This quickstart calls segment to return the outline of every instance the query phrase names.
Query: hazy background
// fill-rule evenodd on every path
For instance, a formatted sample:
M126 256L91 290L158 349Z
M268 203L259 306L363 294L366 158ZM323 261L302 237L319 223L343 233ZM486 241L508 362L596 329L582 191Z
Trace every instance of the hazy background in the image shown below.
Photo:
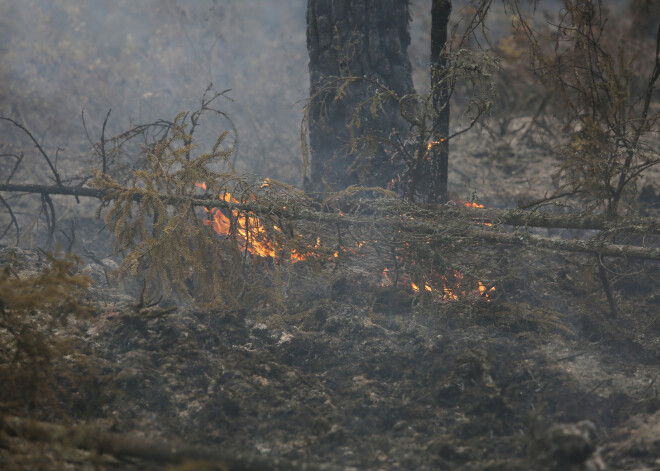
M300 131L301 111L309 89L306 41L306 0L140 0L3 0L0 4L0 115L13 118L30 130L54 160L63 177L87 176L91 168L101 166L91 150L90 141L98 142L105 113L112 109L105 136L117 135L134 124L174 118L180 111L195 110L210 83L216 91L232 89L218 106L230 116L238 128L239 144L234 160L237 172L255 174L299 185L302 181ZM0 180L5 181L20 155L23 159L12 182L49 184L53 178L44 161L24 134L6 123L0 123ZM411 2L411 57L415 87L422 94L428 89L429 73L431 0L419 0ZM464 157L452 158L450 181L471 191L476 184L473 176L484 166L461 167ZM511 14L495 1L487 25L494 41L509 32ZM56 198L58 218L91 213L97 202L90 200L76 206L69 197ZM39 196L21 197L6 195L19 217L33 217L35 202L39 205ZM198 136L203 148L229 126L220 119L208 119ZM466 135L452 144L452 150L466 151L475 139ZM454 2L454 21L460 21L463 2ZM547 0L540 6L558 12L558 0ZM80 115L84 109L90 139L86 136ZM455 121L461 119L458 107L452 116ZM528 114L530 110L517 109L515 113Z
M140 1L60 0L7 0L0 5L0 112L26 124L50 151L60 146L62 159L86 155L89 146L82 127L81 112L83 108L93 138L98 138L104 115L112 108L107 135L119 133L134 123L173 118L179 111L196 109L209 83L217 90L233 89L228 95L235 101L221 103L220 107L229 113L238 126L241 140L237 162L241 171L256 171L293 182L301 178L293 172L298 167L297 134L301 104L307 92L305 29L305 0L254 1L244 0L237 2L155 0ZM6 137L6 127L0 131Z
M66 172L89 172L89 143L82 128L81 111L84 110L92 140L98 139L104 115L112 108L106 135L115 135L135 123L173 118L179 111L196 109L208 84L218 91L232 89L221 106L237 124L240 142L236 160L238 170L299 184L302 180L299 127L303 100L307 98L309 85L305 31L306 0L243 0L237 1L187 0L4 0L0 5L0 113L26 125L51 153L59 148L60 167ZM409 50L414 69L415 86L420 93L428 88L430 0L412 1L411 45ZM0 128L2 152L21 151L26 141L3 123ZM508 14L497 2L491 11L491 32L496 39L509 29ZM204 137L210 139L227 123L209 122ZM455 2L454 17L459 18L463 2ZM554 8L557 1L544 2Z

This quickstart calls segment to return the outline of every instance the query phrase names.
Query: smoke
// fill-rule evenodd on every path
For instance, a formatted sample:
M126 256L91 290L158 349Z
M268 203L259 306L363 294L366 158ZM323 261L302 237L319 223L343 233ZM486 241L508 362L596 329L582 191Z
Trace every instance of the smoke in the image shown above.
M233 1L201 0L148 0L137 2L126 0L5 0L0 6L0 112L27 124L48 150L61 149L59 166L69 174L86 174L95 163L86 161L90 146L82 126L81 113L84 109L92 140L98 139L101 124L108 110L112 109L107 134L119 133L135 123L172 118L181 111L196 109L207 86L212 83L215 90L231 89L231 101L220 104L237 125L240 143L235 161L240 172L256 173L295 184L302 181L299 130L302 102L308 95L309 83L305 32L306 0ZM416 89L423 93L428 87L430 12L431 0L421 0L412 4L412 43L410 49ZM211 120L200 137L206 145L226 127L226 123ZM464 6L458 1L454 9L457 14Z
M215 90L233 89L227 95L234 99L220 104L237 124L240 141L237 163L239 171L262 173L294 183L300 181L299 140L300 101L306 97L308 87L305 34L305 0L269 1L243 0L239 2L156 0L137 2L122 0L110 2L99 0L6 0L0 7L0 112L27 123L48 149L62 148L60 166L68 172L83 173L89 170L80 156L89 154L89 144L82 129L81 109L85 114L93 138L97 138L104 115L112 108L107 134L120 132L134 123L173 118L180 111L198 108L204 89L212 82ZM209 122L203 138L209 141L227 127L227 123Z
M306 40L306 0L146 0L138 2L130 0L5 0L0 3L0 113L25 125L51 156L57 156L58 169L66 177L89 175L90 168L101 166L91 151L91 143L99 140L103 118L112 109L105 136L117 135L134 124L173 118L180 112L198 108L204 92L211 82L215 91L232 89L218 106L230 116L238 128L239 144L234 160L237 171L301 185L302 173L299 129L302 105L309 92ZM429 88L430 0L420 0L411 3L411 55L415 88L422 93ZM29 139L6 124L0 124L0 154L26 154L13 182L50 184L51 173ZM220 119L207 119L198 134L201 153L230 124ZM2 180L11 171L15 158L0 157ZM500 14L498 27L506 29L508 18ZM453 9L458 15L464 4L457 2ZM81 113L84 109L87 131L82 126ZM493 12L503 11L499 3Z

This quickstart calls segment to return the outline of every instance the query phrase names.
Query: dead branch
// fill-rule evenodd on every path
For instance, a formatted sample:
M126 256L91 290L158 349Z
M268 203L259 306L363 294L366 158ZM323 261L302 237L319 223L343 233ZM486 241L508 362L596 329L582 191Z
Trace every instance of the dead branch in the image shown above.
M563 214L519 209L501 209L479 208L445 205L428 205L422 206L448 216L467 217L475 222L526 227L592 230L644 234L660 234L660 218L632 217L617 219L609 219L598 214L586 213ZM231 210L250 211L259 214L275 214L281 217L297 219L309 219L328 222L343 222L360 223L360 220L353 217L339 216L335 214L303 209L298 211L280 209L255 203L237 203L216 199L193 198L189 200L193 206L217 207ZM0 184L0 191L58 195L65 195L103 199L106 194L100 190L86 187L52 186L29 184ZM187 198L162 196L165 202L174 204L184 202ZM351 204L342 209L346 214L351 212ZM368 223L373 223L373 219L369 218Z
M68 427L56 424L31 420L15 417L6 417L0 424L8 432L16 436L23 437L33 440L59 444L118 457L133 457L166 464L194 461L215 462L222 464L228 469L239 471L276 470L338 471L346 468L330 464L313 465L299 461L286 460L278 457L264 457L239 451L152 440L133 434L106 432L95 427L80 425Z
M0 240L4 237L11 227L12 224L14 224L16 231L16 244L18 244L20 237L20 231L16 217L12 210L10 205L5 201L5 199L0 196L0 201L7 209L11 219L10 223L2 234L0 234Z
M654 248L606 243L594 240L567 240L556 238L547 238L533 235L525 231L519 231L510 233L495 231L482 231L469 232L470 236L480 240L496 243L543 248L556 251L590 253L596 254L602 257L608 256L626 258L634 258L652 260L660 260L660 248Z
M0 191L23 193L61 195L91 197L99 199L103 199L103 193L99 190L91 188L75 186L46 185L32 184L2 184L0 187Z
M169 205L188 204L193 206L214 207L265 216L274 216L287 220L305 220L313 222L361 226L388 225L397 230L424 235L431 239L437 238L439 221L446 225L448 221L466 219L475 224L489 223L496 226L507 225L527 228L531 227L596 230L611 233L619 232L645 234L660 234L660 219L639 217L623 219L608 219L603 216L585 213L571 214L560 214L510 209L467 208L460 205L427 205L425 211L416 218L413 210L407 216L397 213L399 200L393 200L390 208L382 204L377 210L369 208L368 202L361 202L360 211L339 213L331 210L324 210L321 206L289 208L255 201L239 203L216 198L170 196L162 195L162 201ZM455 235L472 237L495 243L522 245L564 251L591 253L607 256L660 260L660 249L626 245L608 244L599 241L567 240L556 238L546 238L530 234L526 231L509 232L490 230L479 230ZM83 196L107 200L114 199L114 192L82 187L74 187L34 185L12 185L0 185L0 191ZM377 214L388 215L389 219L377 218ZM137 202L142 198L138 192L134 197ZM409 207L420 210L420 206Z
M28 129L24 126L12 119L4 116L0 116L0 120L9 122L19 129L23 131L30 139L41 155L43 156L51 170L55 178L56 183L60 186L62 185L60 176L52 162L50 158L38 141Z
M590 213L583 213L565 214L517 209L458 208L473 220L487 223L525 227L555 228L570 229L593 230L645 234L660 234L660 219L654 218L632 217L617 219L609 219L601 215Z

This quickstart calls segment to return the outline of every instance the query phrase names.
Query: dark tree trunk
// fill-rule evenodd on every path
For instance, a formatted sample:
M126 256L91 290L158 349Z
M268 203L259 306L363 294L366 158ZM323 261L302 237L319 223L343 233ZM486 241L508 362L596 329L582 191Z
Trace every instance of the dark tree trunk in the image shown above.
M413 92L411 65L407 52L410 41L409 28L409 0L308 0L307 19L307 42L310 60L310 96L314 96L330 77L353 76L376 80L401 96ZM313 191L344 188L353 184L386 186L395 175L394 166L381 148L374 148L356 165L356 152L347 152L350 135L347 126L356 105L369 97L369 85L364 82L354 82L347 89L347 95L340 101L334 100L334 96L320 97L312 102L310 109L309 139L311 154L311 180L306 187ZM361 125L356 134L357 139L369 135L387 138L394 129L405 135L405 125L395 105L391 103L374 119L368 109L360 117Z
M658 28L658 18L660 18L660 3L656 0L632 0L629 4L627 8L632 17L630 33L633 37L640 38L655 38Z
M451 0L433 0L432 7L431 52L431 77L432 97L435 114L433 122L433 143L429 151L428 168L423 174L427 180L420 185L420 190L426 193L429 202L445 201L447 197L449 143L447 139L449 135L450 108L449 103L450 86L448 74L448 62L445 49L448 37L448 24L452 8Z

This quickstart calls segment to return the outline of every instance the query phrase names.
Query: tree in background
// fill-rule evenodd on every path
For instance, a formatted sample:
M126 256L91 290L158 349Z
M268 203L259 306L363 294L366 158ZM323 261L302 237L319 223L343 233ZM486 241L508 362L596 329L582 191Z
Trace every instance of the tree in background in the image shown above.
M380 103L378 113L362 110L357 117L353 112L372 96L379 83L401 97L413 93L412 68L407 49L410 42L409 25L409 0L309 0L307 12L307 45L309 53L310 94L313 98L309 110L309 139L311 151L311 181L307 181L307 189L317 191L342 189L354 184L386 186L395 175L394 165L377 138L385 139L394 131L404 134L406 123L401 117L396 102ZM318 93L332 77L362 77L364 81L349 81L341 91L341 101L330 95ZM373 136L365 146L353 146L350 142L366 133ZM359 154L365 158L356 158Z
M427 197L430 202L447 200L448 172L450 109L449 104L450 91L448 63L446 48L448 37L448 26L452 8L451 0L433 0L432 7L431 48L431 75L432 99L434 115L432 134L433 140L429 149L429 159L424 161L424 168L421 173L426 176L426 181L421 185L427 193Z
M652 139L659 132L660 118L654 98L660 73L660 25L656 24L656 40L653 48L631 35L610 19L610 13L602 1L578 0L566 3L559 20L544 35L535 31L519 10L515 10L517 17L516 28L524 43L530 46L534 71L556 98L558 110L563 120L563 130L566 140L555 144L561 166L555 175L559 188L559 192L581 197L591 210L598 209L615 218L626 202L630 206L635 201L637 181L652 167L660 165L660 155ZM644 12L644 2L632 2L632 11Z
M306 166L311 159L311 178L305 189L315 191L340 190L352 185L377 186L393 190L407 199L422 202L441 202L447 199L449 140L472 128L479 119L490 111L493 90L491 78L496 62L489 52L470 44L476 28L484 22L491 0L482 0L475 8L467 10L462 34L449 33L449 19L452 9L451 0L435 0L432 7L430 90L425 96L414 93L407 49L410 39L408 31L409 6L406 0L387 0L376 5L366 1L309 0L307 13L311 87L301 131ZM461 116L469 122L450 133L450 101L458 85L464 97ZM308 131L309 146L305 143Z

